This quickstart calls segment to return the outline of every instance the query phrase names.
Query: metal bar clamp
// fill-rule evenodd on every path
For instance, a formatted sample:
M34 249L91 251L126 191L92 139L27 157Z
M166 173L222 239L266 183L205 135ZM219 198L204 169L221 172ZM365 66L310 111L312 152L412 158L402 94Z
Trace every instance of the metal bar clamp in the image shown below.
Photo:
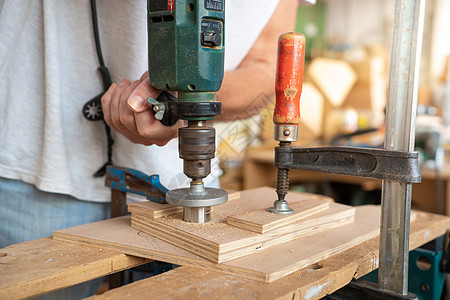
M372 178L386 180L391 180L412 183L417 183L421 182L421 178L417 152L395 151L391 151L375 148L345 147L294 148L288 147L275 147L275 164L276 168L297 169L327 173Z

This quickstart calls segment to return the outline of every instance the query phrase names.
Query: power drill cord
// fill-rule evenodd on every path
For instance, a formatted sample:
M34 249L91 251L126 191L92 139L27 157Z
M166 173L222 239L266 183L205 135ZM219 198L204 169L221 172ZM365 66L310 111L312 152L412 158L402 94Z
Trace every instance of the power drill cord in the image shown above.
M107 166L112 165L112 156L113 152L112 148L114 141L111 134L111 129L104 120L103 113L101 106L101 98L108 89L112 83L110 75L103 58L99 34L97 12L95 0L90 0L91 12L94 38L99 65L97 69L100 73L102 80L103 88L103 92L87 102L83 107L83 116L90 121L95 121L102 120L104 124L107 140L107 161L99 170L94 173L93 177L101 177L105 175Z

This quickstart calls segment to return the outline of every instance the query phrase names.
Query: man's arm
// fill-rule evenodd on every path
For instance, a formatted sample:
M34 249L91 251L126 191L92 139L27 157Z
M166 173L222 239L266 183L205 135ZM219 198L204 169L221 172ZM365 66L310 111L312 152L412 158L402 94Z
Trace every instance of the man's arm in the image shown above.
M236 70L225 73L221 89L217 94L217 100L222 102L222 115L217 118L220 120L232 120L232 119L249 117L248 112L257 113L262 103L258 103L256 100L261 93L270 96L274 95L276 63L277 44L278 36L282 33L292 31L295 29L296 18L297 14L298 0L281 0L278 5L269 21L247 55Z
M243 110L249 107L257 108L262 106L254 100L261 94L273 95L276 64L276 58L277 40L280 33L294 30L298 4L298 0L281 0L270 19L252 48L236 70L225 73L222 86L217 95L217 99L222 102L222 114L218 119L223 120L229 120L248 116L248 110ZM156 98L159 93L151 84L146 72L140 80L131 83L127 80L122 81L120 85L112 85L102 98L102 107L104 112L105 120L110 127L122 134L134 143L149 145L153 144L164 145L173 138L177 136L177 130L180 124L169 127L163 125L155 119L149 105L145 100L149 96ZM253 109L252 113L258 113L257 109Z

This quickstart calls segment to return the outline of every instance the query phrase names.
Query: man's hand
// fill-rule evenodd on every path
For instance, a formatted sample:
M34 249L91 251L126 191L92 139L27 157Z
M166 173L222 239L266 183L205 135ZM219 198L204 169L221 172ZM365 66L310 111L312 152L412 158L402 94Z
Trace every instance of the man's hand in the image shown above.
M146 97L152 97L156 99L160 92L149 82L148 71L142 75L140 79L131 83L129 80L125 79L118 85L113 83L101 99L104 116L106 123L114 130L122 134L132 142L147 145L155 144L161 146L167 144L171 139L176 137L178 133L178 129L181 125L180 121L173 126L168 127L163 125L160 121L156 120L151 109L151 105L146 102Z

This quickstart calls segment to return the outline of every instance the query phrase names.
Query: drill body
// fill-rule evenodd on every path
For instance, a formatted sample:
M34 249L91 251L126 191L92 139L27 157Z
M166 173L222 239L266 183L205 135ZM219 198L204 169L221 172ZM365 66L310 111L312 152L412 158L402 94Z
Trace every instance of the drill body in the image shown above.
M184 207L184 221L202 223L210 220L210 207L227 201L227 193L219 189L204 188L203 179L211 173L211 160L215 154L215 129L207 126L206 121L214 119L216 115L221 114L221 103L216 101L216 93L221 87L224 71L224 13L225 5L224 0L148 0L148 38L149 74L151 83L163 92L158 99L149 98L148 102L152 104L156 119L162 120L164 125L171 125L178 119L187 120L187 126L179 129L179 153L184 162L184 173L192 179L190 188L183 188L169 191L166 196L166 202ZM172 97L166 92L178 92L178 100ZM164 120L171 120L168 124Z
M176 91L180 93L215 92L219 90L223 79L224 67L224 0L218 0L212 1L198 0L148 0L148 45L150 80L156 88L168 91ZM207 4L212 2L217 4L211 9L207 9Z

